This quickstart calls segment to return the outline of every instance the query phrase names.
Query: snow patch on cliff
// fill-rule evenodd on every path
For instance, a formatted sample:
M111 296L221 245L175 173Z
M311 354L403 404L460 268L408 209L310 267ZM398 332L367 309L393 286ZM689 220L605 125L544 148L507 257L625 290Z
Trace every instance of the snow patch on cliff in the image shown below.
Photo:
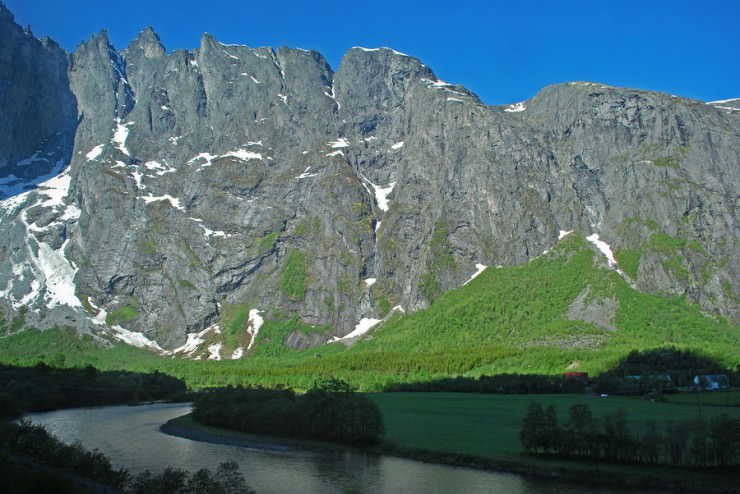
M142 173L138 171L133 171L132 175L135 181L136 185L139 190L143 190L146 189L146 185L144 185L142 181L143 175Z
M105 145L101 144L96 146L90 151L85 155L87 160L88 161L92 161L98 158L103 152Z
M396 55L411 58L410 56L404 53L400 52L388 47L371 48L367 48L358 46L356 46L352 48L354 48L359 49L365 52L366 52L389 51Z
M166 351L156 342L146 337L143 333L131 331L115 324L111 329L113 330L113 337L129 345L141 348L147 348L162 353L166 353Z
M170 353L175 354L181 353L187 356L192 356L193 353L198 350L200 346L204 343L206 334L212 331L217 333L220 329L218 324L214 324L199 332L195 333L188 333L186 343L175 349Z
M130 153L125 144L127 138L129 133L129 128L127 128L135 123L133 122L129 122L125 124L121 123L120 119L116 119L116 125L111 142L115 144L115 147L127 156L130 156Z
M245 149L240 149L238 150L229 152L221 156L224 157L234 157L244 161L248 161L254 159L262 160L263 158L261 154L252 152Z
M152 171L157 175L160 176L164 175L168 173L172 173L176 172L176 168L169 167L169 165L165 166L158 162L154 161L149 161L145 163L144 162L144 166L147 170Z
M197 155L188 161L186 164L191 165L200 160L205 160L205 163L200 164L199 170L212 166L212 161L218 157L218 155L212 155L206 152L202 152Z
M374 189L376 199L379 209L384 211L388 211L388 207L389 202L388 197L393 190L397 182L392 182L387 186L383 187L370 183Z
M175 198L168 194L160 196L151 196L153 195L145 196L140 197L147 205L154 202L163 201L168 201L173 208L183 211L187 210L182 206L179 199Z
M249 313L247 331L251 336L250 342L247 348L247 351L252 348L255 342L260 329L264 323L264 319L261 317L259 309L251 309Z
M476 269L477 271L462 285L464 286L468 284L469 283L483 272L487 267L487 266L480 263L476 263Z
M208 355L208 360L221 360L221 357L220 352L222 347L222 343L216 343L211 345L208 347L209 357Z
M618 273L623 274L621 270L619 269L611 248L607 243L599 239L599 235L595 233L585 238L586 240L593 244L607 259L609 267L615 269Z
M328 143L329 146L334 149L341 148L345 148L350 146L350 142L345 138L339 138L336 140Z
M345 341L351 339L356 338L365 334L371 329L383 320L371 318L362 318L355 327L355 329L346 335L342 337L334 337L328 340L329 343L340 341Z
M317 173L309 173L311 166L308 166L301 175L300 175L294 178L301 179L302 179L314 177L318 175Z
M508 105L510 106L503 111L507 112L521 112L526 110L526 106L523 102L519 102L511 105Z
M52 308L61 305L66 305L73 308L83 306L75 294L75 288L74 279L77 269L65 256L64 251L69 242L68 238L59 249L53 250L47 243L39 242L37 255L33 260L40 270L44 277L46 290L45 295L47 308Z

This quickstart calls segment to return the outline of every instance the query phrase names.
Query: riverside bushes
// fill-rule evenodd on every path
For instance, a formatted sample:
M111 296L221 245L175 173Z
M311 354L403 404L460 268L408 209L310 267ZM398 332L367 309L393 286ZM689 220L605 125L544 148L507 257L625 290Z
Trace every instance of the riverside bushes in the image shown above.
M545 410L539 402L531 402L525 415L519 435L524 450L530 453L547 454L579 459L602 460L619 463L665 464L675 466L710 467L726 467L740 463L740 418L724 414L710 418L699 417L679 422L668 421L662 428L654 421L647 422L643 434L638 434L629 429L625 409L620 409L605 413L600 421L594 417L588 405L578 404L571 406L567 420L561 425L558 420L554 407L549 405Z
M241 388L228 388L216 390L199 395L194 402L193 417L201 423L244 432L355 444L368 444L377 443L384 432L383 418L376 404L363 395L353 392L346 382L333 378L317 382L306 394L298 395L291 389Z
M158 474L146 471L133 477L126 469L114 469L106 456L97 450L89 451L79 443L65 444L49 433L44 427L23 420L18 423L3 423L0 427L0 474L8 474L14 489L10 492L89 492L88 488L76 488L74 480L91 480L103 485L113 487L127 494L198 494L202 493L217 494L254 494L253 490L247 485L235 462L223 462L214 474L206 468L190 474L177 468L167 468ZM98 486L95 492L108 492L104 487ZM18 459L11 462L9 454ZM39 479L39 465L43 465Z
M79 443L68 445L63 443L49 433L41 426L23 420L18 423L7 423L0 425L0 451L10 452L38 462L70 472L78 476L120 488L124 486L129 478L129 474L124 470L117 470L112 467L109 459L97 450L88 451Z

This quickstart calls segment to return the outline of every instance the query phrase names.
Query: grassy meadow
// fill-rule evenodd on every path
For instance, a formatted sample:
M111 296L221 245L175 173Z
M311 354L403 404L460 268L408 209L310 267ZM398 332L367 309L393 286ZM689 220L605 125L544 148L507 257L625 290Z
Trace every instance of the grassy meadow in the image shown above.
M600 417L606 412L624 408L627 412L628 424L631 430L642 431L646 421L651 420L661 424L671 421L677 422L695 417L699 414L694 394L673 395L685 398L686 403L652 402L642 397L594 396L566 394L550 395L506 395L450 393L375 393L369 395L382 411L386 427L386 442L399 448L418 449L446 453L468 455L493 460L519 455L523 452L518 436L522 421L530 401L538 401L545 407L553 405L561 422L567 418L570 406L583 403L589 405L595 417ZM702 414L708 417L726 413L740 417L740 409L736 406L708 406L709 402L721 401L724 391L702 394L703 403Z
M626 409L628 428L638 434L644 433L647 421L654 421L662 426L671 422L678 423L698 416L698 406L689 403L653 402L640 397L607 397L576 395L493 395L446 393L385 393L370 395L382 411L386 427L384 451L427 461L522 473L542 477L554 477L595 484L611 484L641 488L674 488L686 492L738 492L737 470L711 471L694 468L609 463L596 460L573 460L524 454L518 435L522 425L522 419L531 400L539 401L544 407L552 405L556 408L560 424L567 418L569 408L575 404L587 404L598 421L606 412L613 412L621 408ZM723 414L740 417L736 392L704 393L703 417L711 417ZM722 395L736 406L707 405L720 402ZM690 402L693 395L676 395Z

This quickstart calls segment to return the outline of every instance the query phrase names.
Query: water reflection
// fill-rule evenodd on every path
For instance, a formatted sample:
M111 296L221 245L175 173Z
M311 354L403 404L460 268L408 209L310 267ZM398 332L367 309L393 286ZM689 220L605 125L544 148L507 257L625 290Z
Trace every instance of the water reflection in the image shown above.
M516 475L429 464L404 459L345 451L263 450L193 441L160 433L159 428L166 421L190 412L190 405L160 404L135 407L124 406L66 410L29 415L29 420L42 425L65 442L79 441L88 448L96 448L110 457L115 467L124 467L135 473L148 469L156 472L170 465L192 471L205 467L215 470L222 461L236 461L249 485L260 493L300 494L313 493L380 493L407 494L423 492L428 494L467 493L518 494L580 494L593 493L610 494L627 492L621 490L576 486L548 481L536 481Z

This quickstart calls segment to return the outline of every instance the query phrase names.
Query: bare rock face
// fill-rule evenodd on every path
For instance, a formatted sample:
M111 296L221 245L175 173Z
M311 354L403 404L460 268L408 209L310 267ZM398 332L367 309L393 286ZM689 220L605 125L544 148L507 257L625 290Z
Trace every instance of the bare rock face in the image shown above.
M488 107L464 87L445 83L417 59L386 49L351 48L335 73L318 52L225 45L206 33L198 50L167 52L154 31L148 27L123 51L116 50L102 31L69 55L48 41L43 43L16 27L0 30L0 106L11 109L5 88L25 85L6 68L18 66L18 53L41 53L22 59L39 83L57 81L32 93L46 92L30 113L0 113L0 129L33 127L39 130L22 138L0 131L0 169L5 176L16 172L16 162L58 132L72 157L64 174L32 191L1 202L0 292L7 314L28 308L27 318L39 325L67 323L128 335L132 330L169 349L184 345L187 336L218 324L235 306L262 310L267 319L296 315L307 325L329 326L339 336L349 333L361 318L382 318L396 305L411 311L423 308L445 291L461 286L476 270L476 266L521 264L556 244L562 230L594 234L611 246L620 269L638 289L684 295L712 312L738 320L737 271L738 111L657 93L580 82L548 87L530 100L505 107ZM572 306L573 316L611 329L614 309L605 301L598 308L585 299ZM302 347L325 340L292 332L287 343ZM46 115L38 126L27 115Z
M68 164L75 131L77 113L75 98L70 90L68 76L68 54L53 41L48 38L39 41L29 30L24 30L15 23L13 15L0 2L0 108L2 112L0 121L0 199L22 192L23 186L37 177L57 174Z
M615 322L616 313L618 308L618 302L616 299L607 297L605 298L590 296L590 287L581 292L571 304L568 311L568 319L575 321L583 321L589 323L606 330L613 331L617 329Z

